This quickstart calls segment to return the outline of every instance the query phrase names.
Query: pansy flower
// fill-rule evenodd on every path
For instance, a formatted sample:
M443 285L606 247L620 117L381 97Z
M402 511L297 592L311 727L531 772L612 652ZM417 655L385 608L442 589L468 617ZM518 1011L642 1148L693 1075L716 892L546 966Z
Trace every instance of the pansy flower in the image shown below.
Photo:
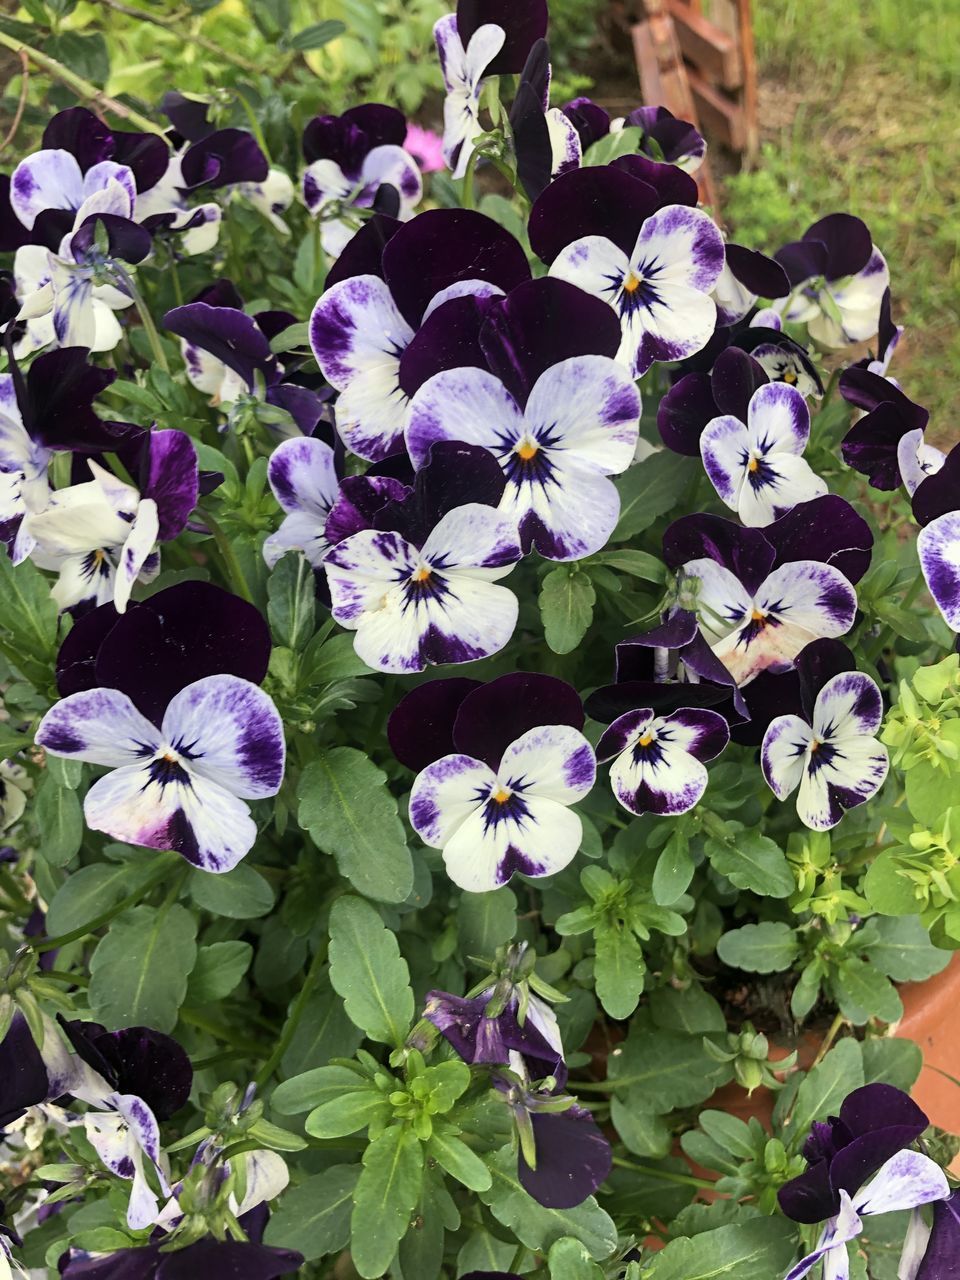
M693 173L700 168L706 153L706 142L694 125L676 117L662 104L637 107L625 117L622 122L614 122L613 128L637 127L642 131L638 149L652 159L669 163L688 173Z
M800 505L763 530L744 528L715 516L687 516L675 521L664 534L664 559L678 573L680 606L696 611L704 639L740 685L745 685L763 671L790 670L798 653L814 639L844 635L853 626L857 604L851 578L859 579L869 564L872 536L864 521L842 499L826 496Z
M811 338L826 348L838 348L870 339L877 333L882 299L889 286L889 271L883 255L873 246L868 228L860 219L848 214L830 214L808 228L801 240L784 246L774 255L787 272L793 290L788 298L774 305L787 322L806 324Z
M339 491L333 448L322 440L305 437L283 441L272 453L268 465L268 480L272 492L285 514L278 530L267 537L262 548L267 565L272 568L285 553L291 550L301 551L312 569L319 570L330 545L326 537L326 522Z
M878 373L862 367L850 367L840 375L838 387L843 398L858 411L857 419L844 438L841 449L844 462L867 477L872 487L886 491L896 489L902 482L911 496L926 475L939 470L944 454L925 442L923 434L929 419L928 410L912 401L892 382Z
M494 508L503 493L503 476L493 456L474 446L439 444L417 478L415 490L377 512L374 528L363 529L339 542L324 559L334 619L355 633L355 652L372 668L395 673L422 671L427 664L460 663L487 656L505 646L516 625L519 603L511 591L495 584L510 572L522 555L515 521Z
M558 178L543 192L531 212L530 233L532 248L550 264L550 274L570 282L609 303L621 321L622 341L618 356L634 377L642 375L654 361L679 360L701 349L709 341L716 324L716 305L711 296L724 264L723 238L708 215L686 204L662 204L652 186L622 167L580 169ZM564 228L564 246L553 253L559 228Z
M188 435L175 429L144 433L142 440L122 451L139 488L122 481L92 460L87 461L93 479L54 492L45 510L25 516L24 530L35 543L31 556L41 567L59 571L52 594L61 610L80 610L112 600L120 612L124 612L136 581L151 581L160 569L156 543L171 540L183 530L196 504L200 487L196 448Z
M787 297L790 292L790 282L782 266L774 259L736 243L728 242L725 246L725 263L714 289L714 297L717 307L717 317L719 325L734 325L748 315L760 298L770 300Z
M804 716L789 714L774 718L765 732L760 756L764 778L781 802L798 788L797 811L802 822L813 830L828 830L839 823L845 810L863 803L877 792L886 778L889 763L886 748L875 740L883 718L882 696L874 679L856 670L851 652L837 641L821 640L810 645L796 657Z
M412 385L404 373L404 357L425 321L442 303L458 297L499 295L530 278L529 268L520 244L492 220L474 211L438 209L425 212L409 223L390 227L390 238L383 244L380 224L360 232L344 253L350 267L341 270L316 305L310 321L310 343L324 377L340 393L336 406L337 429L350 451L375 463L400 450ZM443 337L442 323L423 339L432 359L433 345Z
M534 201L550 182L565 172L579 167L583 156L580 137L575 124L561 109L549 107L551 72L548 47L545 40L539 40L532 48L520 80L510 113L510 125L517 161L517 175L529 199Z
M960 1192L954 1191L949 1197L934 1203L932 1226L926 1226L918 1210L914 1210L901 1258L898 1280L943 1280L957 1273L960 1266Z
M783 1212L795 1221L811 1225L826 1220L816 1248L793 1268L784 1280L800 1280L822 1261L825 1276L840 1280L849 1274L847 1244L861 1234L864 1216L905 1210L942 1200L949 1196L949 1186L942 1169L927 1157L908 1149L928 1125L928 1118L904 1092L882 1082L854 1090L844 1101L837 1116L814 1125L802 1151L809 1168L780 1189L778 1198Z
M247 181L238 183L231 188L231 195L246 201L254 207L270 224L279 233L284 236L290 235L290 231L283 216L293 203L295 192L294 182L286 172L276 167L271 167L263 181Z
M917 538L918 556L926 584L946 623L952 630L960 632L960 447L955 446L939 466L923 478L913 493L912 504L914 517L922 527Z
M708 423L719 417L732 417L742 423L747 422L752 395L771 380L759 362L738 346L730 345L721 350L713 362L709 372L700 370L684 373L661 399L657 411L657 427L663 443L674 452L693 457L701 457L701 438Z
M606 729L597 746L597 757L600 762L613 761L610 771L611 786L619 804L637 816L648 812L663 816L673 816L687 812L697 804L706 790L708 779L705 763L720 754L730 740L729 728L723 716L706 709L682 708L666 716L657 716L651 708L641 708L621 715Z
M766 308L732 326L718 325L710 340L702 350L682 361L679 367L677 386L692 374L709 376L727 349L736 348L748 354L765 374L768 381L778 381L797 388L806 399L822 397L824 390L820 374L807 349L783 330L780 316Z
M460 440L485 447L498 459L507 481L499 509L518 522L523 550L535 546L544 557L557 560L575 560L600 549L610 537L619 516L619 495L608 475L626 470L633 460L639 433L640 397L629 374L610 355L588 354L563 359L540 372L539 346L549 344L549 333L532 339L534 323L565 333L567 343L593 314L595 300L558 282L540 280L521 286L493 310L496 335L488 335L486 347L509 380L509 385L486 369L464 368L444 370L428 380L412 398L405 438L414 467L421 465L438 440ZM604 331L602 322L584 342L589 348ZM493 341L512 358L497 359Z
M533 992L526 992L522 1004L520 994L513 989L505 1000L494 998L500 994L494 984L475 995L463 998L441 991L428 991L423 1016L438 1029L462 1059L470 1065L482 1063L508 1065L511 1053L520 1053L532 1080L551 1076L563 1083L566 1078L563 1048L556 1016L551 1006Z
M759 387L750 399L745 422L732 414L711 419L700 437L700 449L706 473L722 501L736 512L746 526L766 526L799 504L826 494L827 484L812 471L802 455L810 437L810 416L804 398L796 389L780 382Z
M303 198L309 212L322 220L321 233L324 251L332 257L339 255L357 227L351 224L350 208L367 209L378 207L388 187L395 193L396 206L383 209L403 221L410 218L423 193L420 169L404 145L408 125L402 113L392 107L371 103L349 109L340 116L316 116L305 127L302 143L307 166L303 176Z
M586 796L593 786L597 767L593 750L582 734L583 708L574 691L562 681L534 674L514 674L467 692L451 721L450 742L454 750L435 759L417 774L410 796L410 822L427 845L442 849L447 874L460 887L471 892L485 892L502 886L516 873L537 877L554 874L574 859L582 840L582 821L569 807ZM407 715L416 714L419 690L408 696ZM405 755L410 746L394 726L390 741L400 740Z

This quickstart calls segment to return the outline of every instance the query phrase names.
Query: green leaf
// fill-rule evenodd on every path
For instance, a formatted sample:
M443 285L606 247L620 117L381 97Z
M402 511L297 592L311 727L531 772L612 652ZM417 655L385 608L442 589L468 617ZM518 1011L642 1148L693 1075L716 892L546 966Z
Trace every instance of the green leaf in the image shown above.
M79 868L71 873L54 896L48 909L46 920L47 931L52 937L68 933L92 920L135 891L138 885L151 879L161 863L170 857L164 853L160 858L151 857L118 863L99 863Z
M731 967L754 973L769 973L787 971L798 957L800 949L797 937L792 927L785 923L766 922L744 926L726 933L718 941L717 952L721 960Z
M923 981L942 971L950 961L952 954L933 945L926 929L917 916L904 916L899 918L877 919L870 922L869 928L879 939L864 948L864 953L879 971L898 982Z
M888 978L868 962L851 956L833 972L830 978L830 988L844 1017L855 1025L864 1025L870 1018L875 1017L889 1023L898 1021L903 1015L903 1006L896 989Z
M665 1114L679 1107L693 1106L707 1098L729 1074L725 1066L714 1061L704 1049L702 1034L690 1035L666 1031L651 1035L648 1029L635 1026L628 1039L609 1056L608 1077L615 1090L630 1106L656 1114Z
M434 1159L449 1174L469 1189L478 1192L487 1191L492 1183L491 1174L481 1159L463 1142L453 1134L445 1133L435 1129L427 1148L427 1156Z
M617 131L612 131L604 137L590 145L584 154L582 162L584 166L600 166L608 164L618 157L638 152L643 135L643 130L636 126L628 126Z
M225 941L200 947L195 965L189 977L186 1002L193 1005L201 1005L223 999L235 989L249 969L253 956L253 947L244 941Z
M594 587L588 575L581 570L560 566L547 573L542 584L539 601L546 641L551 650L558 654L569 653L578 646L591 623L596 596Z
M565 1237L556 1241L549 1250L548 1261L550 1280L604 1280L604 1272L592 1259L582 1243L571 1237Z
M784 1133L797 1145L804 1141L814 1121L825 1119L832 1114L837 1114L846 1095L864 1084L864 1070L860 1044L850 1037L842 1040L829 1051L821 1062L806 1075L797 1091L795 1104L789 1125L785 1127Z
M343 633L324 639L319 635L313 637L304 651L301 670L304 681L309 685L316 686L369 674L372 670L357 655L354 649L352 633Z
M400 1048L413 1018L414 1002L406 961L401 957L395 934L387 929L375 909L360 899L348 896L338 899L331 909L329 927L330 978L334 989L343 997L347 1015L370 1039Z
M592 1258L599 1260L609 1257L617 1246L617 1232L614 1223L592 1196L574 1208L561 1210L543 1207L527 1193L519 1181L517 1170L517 1155L512 1143L500 1149L493 1158L490 1165L493 1180L489 1191L479 1193L495 1218L515 1234L518 1240L531 1250L545 1251L560 1238L573 1237L583 1244Z
M669 906L676 902L687 890L695 870L695 865L686 833L678 829L671 834L659 856L654 872L652 886L654 901L660 906Z
M644 987L646 968L643 952L635 935L624 926L610 926L597 930L595 936L596 952L594 968L597 997L609 1015L617 1019L628 1019L635 1010Z
M270 351L275 354L280 354L309 347L309 325L307 321L293 323L286 327L274 336L270 341Z
M680 989L669 986L660 987L650 993L649 1002L651 1015L657 1027L671 1031L679 1031L692 1035L726 1031L726 1019L718 1001L694 980L688 987Z
M374 1120L386 1121L393 1112L387 1097L378 1090L368 1088L360 1091L342 1092L336 1097L325 1102L310 1112L305 1123L306 1132L317 1139L331 1139L346 1136L365 1128Z
M47 761L47 768L49 776L56 781L57 785L73 790L77 789L83 777L83 761L49 755Z
M770 1280L785 1273L796 1256L795 1234L780 1217L753 1220L721 1227L692 1237L673 1240L655 1256L651 1267L643 1272L644 1280L719 1280L723 1277L733 1280Z
M892 850L878 854L869 867L863 882L863 891L871 906L878 912L891 917L899 917L921 913L921 904L916 897L910 880L905 872L905 866L900 857Z
M754 1143L747 1123L737 1117L721 1111L707 1109L700 1113L699 1122L704 1132L734 1157L749 1159L755 1155Z
M90 1007L96 1019L113 1028L142 1025L167 1033L173 1030L187 989L187 981L196 959L196 923L190 912L178 904L159 909L144 905L125 911L113 921L108 933L99 943L90 962L91 978L88 994Z
M666 581L666 568L662 561L650 554L640 550L622 549L600 553L592 561L605 565L642 580L660 584Z
M105 84L110 74L110 62L106 42L103 35L99 33L85 35L75 31L64 31L57 35L49 37L43 44L43 52L60 62L85 79L99 85Z
M285 1074L296 1074L334 1058L352 1056L361 1042L362 1034L349 1019L341 1001L335 992L324 986L315 990L308 999L301 1018L280 1065Z
M266 915L272 908L275 895L269 883L249 864L241 862L230 871L222 874L213 874L197 869L192 870L188 883L190 895L197 904L214 915L237 919L257 918Z
M462 893L457 910L457 922L459 949L461 956L492 957L497 948L513 938L517 929L516 906L516 897L509 888L503 887L486 893Z
M396 1124L387 1129L376 1141L368 1145L363 1156L363 1168L356 1186L351 1224L351 1251L353 1264L360 1276L367 1280L381 1276L389 1267L397 1248L409 1225L410 1215L419 1198L423 1173L423 1149L415 1134L404 1125Z
M290 48L301 52L320 48L341 36L347 29L345 24L338 20L328 20L308 26L288 38L287 44Z
M870 1037L861 1043L864 1077L865 1084L888 1083L908 1093L916 1082L923 1067L923 1055L921 1047L911 1040L889 1037Z
M76 793L72 790L59 786L54 778L49 776L44 778L38 787L35 800L34 811L40 834L40 852L51 866L60 867L67 865L81 848L84 826L81 805Z
M300 1251L308 1262L341 1250L349 1243L351 1215L355 1189L362 1168L358 1165L336 1165L287 1190L271 1215L264 1237L266 1245Z
M660 1159L671 1151L674 1140L672 1131L662 1116L640 1111L615 1096L611 1103L611 1119L626 1148L638 1156Z
M356 1091L364 1078L356 1071L341 1065L325 1065L295 1076L279 1084L271 1096L271 1107L282 1115L293 1115L311 1111L340 1096L347 1091Z
M395 903L404 901L413 889L413 865L395 800L388 788L386 775L360 750L339 746L321 755L304 769L297 792L299 801L298 821L320 849L334 855L339 870L360 893L380 901Z
M952 788L950 776L942 769L936 767L924 760L919 760L906 771L905 780L906 801L911 814L918 823L933 830L938 830L942 818L951 800Z
M751 891L765 897L784 898L793 893L796 887L794 877L784 854L773 840L756 832L742 828L725 840L710 835L705 844L705 851L714 869L726 877L737 888ZM727 826L740 828L740 823Z
M314 632L316 590L314 572L304 556L297 551L283 556L271 573L268 584L268 617L275 642L296 652L303 649Z
M651 455L622 474L613 478L620 494L621 508L619 520L610 541L619 542L631 539L651 526L657 518L671 510L686 491L697 474L697 464L692 460L664 449Z

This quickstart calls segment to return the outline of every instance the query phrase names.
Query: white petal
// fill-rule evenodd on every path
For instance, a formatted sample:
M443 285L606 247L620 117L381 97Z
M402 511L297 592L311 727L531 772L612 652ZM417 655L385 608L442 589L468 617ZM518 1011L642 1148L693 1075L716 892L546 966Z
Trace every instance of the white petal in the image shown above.
M854 1207L862 1216L907 1210L950 1197L950 1187L943 1169L926 1155L904 1149L885 1163L867 1186L858 1191L854 1199Z
M56 703L41 720L36 736L36 743L52 754L96 764L117 767L131 764L155 753L161 742L160 731L138 711L128 696L116 690L98 688L72 694Z
M418 469L425 464L431 446L438 441L454 440L487 448L502 461L521 437L524 429L523 417L515 401L500 380L486 370L475 368L460 368L441 372L431 377L420 387L411 400L404 438L414 466Z
M748 427L752 445L766 454L781 453L802 454L809 439L810 431L810 416L804 398L797 389L781 382L771 382L757 389L751 398L748 409Z
M483 581L492 582L509 574L521 555L515 521L503 512L479 503L468 503L445 514L427 538L420 555L423 562L435 566L438 571L465 571Z
M947 624L953 631L960 632L960 511L953 511L936 518L919 532L917 543L918 554L924 578L932 596Z
M603 356L588 355L564 360L546 370L533 386L524 415L527 430L537 439L550 437L552 449L572 452L583 462L606 474L622 473L630 464L637 444L641 406L639 394L633 381L617 363Z
M152 499L143 499L139 504L128 536L121 549L116 574L114 593L114 603L118 613L124 613L133 587L141 573L156 543L159 531L159 518L156 502Z
M364 160L361 173L361 181L365 189L372 190L383 184L389 184L396 189L400 197L400 215L403 220L420 201L423 191L420 169L411 155L402 147L394 145L381 145L372 149Z
M410 793L410 822L420 838L431 847L442 848L468 818L480 808L488 795L497 789L497 777L491 768L482 762L466 755L453 754L445 756L428 766L417 775Z
M872 738L850 736L833 743L821 744L816 751L811 750L807 755L797 801L798 814L805 825L816 830L828 830L840 822L844 811L870 799L884 782L888 769L887 749Z
M778 799L783 800L800 785L806 764L807 752L814 735L808 723L795 715L785 715L774 718L765 732L761 752L761 760L764 777Z
M810 501L827 493L827 484L812 471L805 459L789 453L774 453L768 455L754 471L747 470L736 507L742 523L749 527L765 527L800 503Z
M726 505L736 511L751 455L751 443L746 425L730 414L711 419L700 436L700 451L705 470L718 495Z
M318 214L327 204L346 201L354 190L354 184L344 174L340 166L331 159L320 159L309 164L304 172L302 189L305 204L312 214Z
M524 795L540 796L568 805L583 799L593 787L596 775L596 760L593 749L582 733L568 725L547 725L527 731L505 749L498 771L498 778L503 785L512 790L522 789Z
M708 557L687 562L683 569L684 584L696 591L696 609L701 628L707 640L712 643L730 635L749 615L753 602L737 577L729 570Z
M463 823L443 849L444 866L453 883L470 892L486 892L505 884L515 872L535 877L554 874L569 864L576 855L582 840L582 822L578 815L564 805L543 796L521 796L520 815L515 818L497 811L497 802L492 799ZM509 801L502 809L511 809Z
M245 1171L246 1191L243 1201L233 1209L235 1216L240 1217L261 1204L272 1201L284 1191L289 1182L289 1171L285 1162L279 1153L269 1150L255 1150L246 1153L239 1158L245 1160Z
M918 487L927 476L937 473L942 467L946 457L942 451L925 442L922 428L918 428L903 435L898 444L897 455L900 474L908 495L912 497Z
M305 511L293 513L285 517L276 531L264 540L263 553L266 564L272 569L282 556L293 549L302 552L310 565L316 569L321 568L323 559L330 547L325 535L325 519Z
M76 158L70 152L60 149L45 149L34 153L20 162L12 174L9 199L14 212L26 228L32 229L38 213L46 209L77 209L83 200L83 176Z
M840 673L829 680L817 696L813 718L814 733L819 739L840 740L850 736L873 735L879 730L883 716L883 706L881 692L875 681L868 675L855 671Z
M333 617L343 626L356 630L362 615L374 612L383 606L385 596L414 573L419 559L419 552L396 533L371 530L363 530L343 540L331 550L324 562L331 592Z

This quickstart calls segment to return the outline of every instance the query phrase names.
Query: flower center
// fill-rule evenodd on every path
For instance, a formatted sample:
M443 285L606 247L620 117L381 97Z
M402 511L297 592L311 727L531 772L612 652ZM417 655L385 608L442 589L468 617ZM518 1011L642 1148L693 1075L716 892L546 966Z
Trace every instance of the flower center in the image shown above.
M524 439L515 446L515 451L520 459L525 462L531 461L538 453L539 447L536 443L528 439Z
M751 613L751 621L762 627L766 622L766 615L761 610L754 608Z
M410 580L415 583L425 583L431 578L431 569L422 565L412 573Z
M495 803L499 805L505 805L510 799L512 794L510 790L499 785L491 794L490 799Z
M788 368L783 372L782 379L783 382L789 385L793 385L797 383L798 379L797 373L792 369Z
M818 739L814 739L810 742L809 749L810 753L815 754L821 747L821 743Z
M642 283L642 278L631 270L628 273L623 283L623 289L626 293L631 295L635 293Z
M645 747L649 746L654 740L654 736L652 732L648 730L638 739L638 745Z
M759 460L755 457L751 457L748 462L747 466L748 472L755 473L759 468Z

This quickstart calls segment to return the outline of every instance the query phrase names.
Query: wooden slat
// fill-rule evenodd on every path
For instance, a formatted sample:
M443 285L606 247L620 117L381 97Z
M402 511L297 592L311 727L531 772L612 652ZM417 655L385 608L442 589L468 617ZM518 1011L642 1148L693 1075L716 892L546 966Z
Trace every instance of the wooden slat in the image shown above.
M691 94L705 132L732 150L744 151L748 140L745 116L741 107L710 84L695 71L689 70L688 77Z
M757 78L754 41L750 0L737 0L739 19L739 41L743 75L742 102L746 126L745 150L748 162L753 162L759 150L758 102Z
M737 40L704 17L687 9L681 0L671 0L671 8L678 42L683 55L707 80L717 82L726 89L737 89L743 81L743 72Z

